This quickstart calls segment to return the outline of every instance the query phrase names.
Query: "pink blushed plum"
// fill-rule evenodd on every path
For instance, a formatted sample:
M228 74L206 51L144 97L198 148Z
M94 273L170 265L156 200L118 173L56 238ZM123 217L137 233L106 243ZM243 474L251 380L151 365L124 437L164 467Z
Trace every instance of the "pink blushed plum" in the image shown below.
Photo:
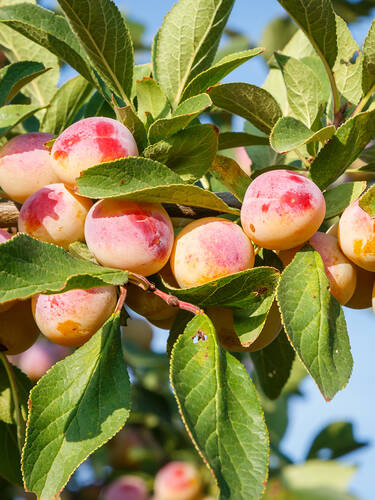
M104 117L91 117L79 121L67 128L57 139L53 145L51 152L52 164L55 173L61 181L70 186L75 186L76 180L84 170L101 163L113 161L125 157L138 155L138 151L136 143L129 129L119 122L113 119Z
M19 216L19 230L28 234L39 240L55 244L63 247L67 249L70 243L84 239L84 229L85 219L92 204L91 200L76 195L61 183L46 186L38 191L28 198L22 207Z
M173 227L167 212L160 204L107 199L99 201L91 208L86 219L85 228L85 236L88 247L100 264L106 266L126 270L146 276L156 273L167 263L172 249L173 241Z
M102 496L103 500L149 500L149 497L145 481L141 478L136 476L122 476L117 479L105 488Z
M252 243L239 226L229 220L222 218L207 217L197 220L187 225L178 235L175 242L170 260L172 271L180 287L186 288L201 285L209 281L228 275L252 268L254 264L254 253Z
M375 272L375 219L372 219L368 213L359 206L359 200L357 200L346 208L341 217L339 223L338 237L341 248L346 257L363 269L371 272Z
M75 289L59 294L46 295L42 294L32 297L32 309L35 320L42 334L54 343L66 346L75 347L79 346L85 343L93 334L97 332L114 311L117 299L115 287L111 286L93 288L88 290Z
M324 198L320 190L312 181L301 175L287 170L273 170L260 175L252 182L246 192L241 211L241 223L244 230L251 240L261 247L274 250L283 250L292 248L307 241L317 230L324 219L326 206Z
M0 185L8 197L13 200L22 203L31 195L43 187L54 182L58 182L58 178L53 169L49 151L44 145L55 136L45 133L29 133L14 137L7 143L3 147L0 151Z
M159 470L155 478L154 487L154 500L197 500L201 498L202 483L197 469L192 465L186 462L173 461L169 463Z

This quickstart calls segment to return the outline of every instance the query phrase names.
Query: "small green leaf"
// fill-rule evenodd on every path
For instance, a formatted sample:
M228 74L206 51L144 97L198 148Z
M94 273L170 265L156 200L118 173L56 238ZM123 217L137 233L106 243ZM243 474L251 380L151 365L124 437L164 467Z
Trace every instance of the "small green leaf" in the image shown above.
M362 83L363 91L365 95L370 92L372 92L375 85L375 19L371 25L370 29L364 43L363 48L362 76Z
M269 139L265 136L260 136L254 135L244 132L224 132L219 134L218 139L218 149L222 150L244 146L261 145L269 145Z
M0 361L0 420L7 424L16 424L14 403L11 391L9 379L3 364ZM16 385L18 390L18 394L21 411L24 420L26 420L28 410L27 403L30 391L33 385L27 376L16 366L12 365Z
M138 107L138 115L145 124L147 120L146 112L150 113L153 119L155 120L168 114L171 109L166 97L157 83L151 78L148 77L136 82L136 92Z
M144 125L130 106L123 107L119 107L115 105L114 108L116 113L117 119L127 127L132 134L137 144L139 152L143 151L147 144L147 133Z
M57 91L51 101L49 108L44 116L40 127L40 131L46 132L58 135L70 125L71 125L75 116L92 91L92 85L85 79L79 75L69 80L61 87Z
M277 121L282 115L280 108L273 96L263 89L251 84L243 83L229 83L215 86L209 90L209 94L214 104L219 107L242 117L249 121L259 129L268 135Z
M241 201L243 200L246 191L250 183L250 179L233 159L225 157L226 156L217 155L211 166L210 170L216 179L220 182Z
M340 215L345 209L349 205L354 201L359 198L361 194L366 188L366 181L359 181L357 182L346 182L326 191L324 195L326 203L326 213L325 218L328 219Z
M314 132L307 127L300 121L292 117L281 117L278 121L272 131L270 137L270 145L277 153L285 153L309 143L314 142L324 142L330 139L336 131L335 127L331 125Z
M0 476L10 482L19 486L23 486L21 471L21 460L17 440L17 429L16 425L7 424L1 421L0 422L0 448L2 451L2 458L0 462Z
M120 270L101 267L89 262L74 257L60 247L47 243L39 241L21 232L0 246L0 269L1 273L0 284L0 303L18 298L23 299L39 293L66 291L75 288L82 288L86 289L106 284L121 285L127 283L127 273Z
M152 68L151 64L150 63L146 63L146 64L135 65L133 71L133 84L131 94L131 100L132 98L133 100L136 95L136 82L143 79L151 76Z
M36 493L41 500L49 500L57 496L63 488L76 468L94 451L116 434L124 425L129 415L130 407L130 383L122 352L119 314L115 314L105 324L89 341L71 355L54 365L30 393L30 409L22 460L22 467L25 485L28 491Z
M321 150L311 165L311 178L321 189L325 188L339 177L349 167L375 135L375 111L371 111L361 113L351 118L338 128L335 134L331 139Z
M360 199L359 202L359 206L369 214L371 218L375 218L375 186L371 186Z
M172 352L171 365L171 381L183 420L195 445L202 457L214 474L220 489L220 499L225 500L243 499L256 500L261 496L268 471L268 437L262 410L255 390L250 378L243 365L229 353L220 349L217 342L212 324L205 315L197 315L187 326L176 342ZM199 332L203 339L192 341Z
M353 425L348 422L334 422L323 429L315 438L307 455L307 459L319 458L319 452L323 450L329 450L330 454L329 458L333 460L367 445L367 442L360 442L355 439L353 433Z
M72 28L85 50L93 66L108 87L128 104L133 82L133 72L134 58L132 42L129 31L121 14L114 2L106 0L98 0L94 2L87 0L57 0L60 6L64 12Z
M42 63L30 61L23 61L7 65L0 70L0 106L7 104L12 100L25 85L29 84L32 80L45 73L50 68L45 68Z
M295 352L291 346L283 329L273 342L266 347L256 352L250 354L255 367L257 379L265 395L272 400L278 398L283 388L289 377L295 356Z
M226 23L233 6L234 0L181 0L174 5L165 18L163 23L154 40L153 49L153 68L154 76L166 95L171 104L173 109L177 106L186 87L195 77L210 67L216 53L218 45Z
M350 377L353 363L344 315L341 306L331 295L329 291L329 284L320 254L307 246L298 252L292 262L286 268L282 274L278 288L277 295L283 322L288 337L301 360L317 385L322 394L327 401L331 400L337 392L346 385Z
M210 87L220 82L221 80L235 69L252 58L260 54L264 51L264 48L255 48L253 49L227 55L208 69L197 75L189 84L184 91L181 101L204 92Z
M43 108L38 105L27 104L14 104L10 105L4 106L0 108L0 137L4 135L15 126L34 114Z
M162 164L145 158L129 157L93 167L85 171L78 181L79 193L90 198L113 198L162 203L174 203L187 204L212 209L224 213L238 213L237 209L232 209L213 193L193 185L187 184L178 175Z

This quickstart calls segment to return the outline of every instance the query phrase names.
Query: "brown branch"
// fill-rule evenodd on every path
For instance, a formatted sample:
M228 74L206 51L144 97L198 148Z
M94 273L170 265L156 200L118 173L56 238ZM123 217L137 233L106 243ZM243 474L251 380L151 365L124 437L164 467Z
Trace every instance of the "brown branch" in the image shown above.
M17 227L19 213L20 205L12 201L3 199L0 202L0 227L3 228L13 227Z

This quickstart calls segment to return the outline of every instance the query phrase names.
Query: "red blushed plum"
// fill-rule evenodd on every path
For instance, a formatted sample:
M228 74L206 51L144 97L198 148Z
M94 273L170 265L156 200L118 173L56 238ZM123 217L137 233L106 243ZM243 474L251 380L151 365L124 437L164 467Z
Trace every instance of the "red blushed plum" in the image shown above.
M146 276L156 273L167 263L172 249L174 235L171 221L165 209L159 204L106 199L97 202L92 208L88 214L85 225L85 236L88 247L99 263L105 266L126 270Z
M55 244L63 247L67 249L71 243L84 239L84 229L85 219L92 204L91 200L76 195L61 183L46 186L38 191L28 198L22 207L19 216L18 226L20 231L28 234L39 240Z
M359 200L357 200L347 207L340 218L338 236L340 246L343 252L349 259L360 267L371 272L375 272L375 219L372 219L368 213L359 206Z
M200 219L189 224L179 233L175 241L170 261L173 274L180 287L185 288L197 286L218 278L252 268L254 264L254 253L252 243L238 225L223 218L208 217Z
M34 343L39 335L39 330L32 316L30 300L25 301L18 301L9 308L11 309L1 312L0 317L0 344L6 348L6 354L13 355L23 352L30 348Z
M47 295L40 294L32 297L32 309L35 320L42 334L54 343L72 347L76 347L85 343L93 334L97 332L114 311L117 299L115 287L111 286L93 288L88 290L76 289L59 294Z
M202 483L197 469L192 465L186 462L179 462L175 461L169 463L161 469L160 469L155 478L154 487L154 500L197 500L201 498Z
M103 117L91 117L79 121L67 128L57 139L53 145L51 152L52 162L55 173L61 181L70 186L75 186L76 180L84 170L101 163L113 161L122 158L130 156L138 156L138 151L136 143L130 131L122 124L114 119Z
M149 500L148 490L145 482L142 478L135 476L129 476L122 476L115 480L110 485L105 488L102 496L103 500Z
M15 201L22 203L31 195L43 187L54 182L58 182L58 178L53 169L49 151L44 145L55 136L45 133L28 133L12 138L0 151L0 185L8 197Z
M274 250L283 250L292 248L307 241L317 230L323 221L326 207L324 197L320 190L312 181L301 175L287 170L273 170L260 175L252 182L246 192L241 211L241 223L244 230L251 240L261 247Z

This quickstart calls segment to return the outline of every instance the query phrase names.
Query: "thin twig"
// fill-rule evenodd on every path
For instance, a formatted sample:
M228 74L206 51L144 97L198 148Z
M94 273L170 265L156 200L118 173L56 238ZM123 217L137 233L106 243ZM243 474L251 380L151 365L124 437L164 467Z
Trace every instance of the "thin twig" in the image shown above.
M126 286L120 286L120 296L119 298L116 306L115 313L119 313L123 307L123 306L125 302L127 293L127 289Z

